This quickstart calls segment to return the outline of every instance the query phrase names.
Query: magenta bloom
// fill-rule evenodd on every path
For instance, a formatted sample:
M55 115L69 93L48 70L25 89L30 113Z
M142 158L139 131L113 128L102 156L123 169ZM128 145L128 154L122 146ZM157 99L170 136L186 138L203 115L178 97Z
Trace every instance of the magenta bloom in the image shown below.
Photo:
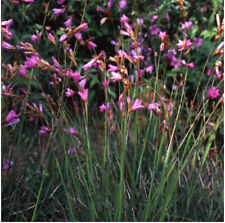
M66 1L64 0L58 0L57 2L58 4L62 4Z
M91 59L93 60L90 61L86 64L81 67L86 71L92 67L94 65L95 61L96 60Z
M17 48L12 45L4 41L2 41L2 48L8 49L12 49L13 50Z
M58 16L63 13L64 13L65 9L63 8L55 8L54 7L53 12L56 16Z
M31 41L35 43L37 43L37 35L33 34L32 36L31 34Z
M152 35L157 35L160 31L160 30L155 23L154 25L153 25L149 27L151 34Z
M67 151L67 154L76 154L76 151L74 147L69 147Z
M129 22L129 18L123 14L124 15L120 18L120 22L123 23Z
M34 0L23 0L24 2L29 3L34 3L36 1Z
M110 72L114 72L118 70L117 66L115 66L111 64L107 65L109 66L109 69L106 71Z
M150 104L148 105L148 109L151 113L152 110L155 110L161 105L157 103L152 103L154 104Z
M131 108L129 111L129 112L142 109L143 108L145 107L142 105L141 104L141 100L137 99L136 99Z
M97 46L94 42L90 41L88 41L87 44L88 49L91 50L97 47Z
M164 32L160 31L159 33L159 37L162 41L165 37L166 35L166 32Z
M74 73L71 69L70 74L70 75L74 82L77 83L79 81L80 77L80 72L75 71Z
M66 133L69 133L76 136L78 135L78 133L75 127L69 127L69 129L66 129Z
M77 38L78 40L82 40L83 38L81 33L76 33L74 34L75 38Z
M15 117L17 117L17 115L12 109L8 114L5 120L6 124L4 125L5 127L8 126L13 125L21 121L20 120L20 119Z
M88 27L88 23L84 23L80 25L75 29L78 29L80 31L78 32L83 31L84 33L84 30L85 32Z
M83 90L87 81L87 78L85 77L83 78L82 76L83 79L79 82L79 85Z
M151 74L152 74L154 67L155 66L151 65L147 67L146 68L146 72L150 73Z
M67 34L63 34L58 41L61 42L62 42L67 38Z
M67 27L70 27L72 23L72 16L70 16L68 20L65 22L64 21L64 25Z
M65 91L66 97L70 97L74 95L75 92L72 90L68 88L67 89L66 93Z
M182 40L184 41L180 40L179 41L178 45L177 43L178 49L178 51L180 51L190 48L192 45L192 41L191 43L190 39L185 40L187 39Z
M199 47L201 46L202 42L202 38L197 38L195 37L193 41L193 45L198 48Z
M40 59L38 56L34 56L34 55L30 58L27 57L25 62L24 63L24 68L32 68L36 67L37 64Z
M40 135L45 135L50 132L50 129L45 126L41 126L39 132Z
M56 44L56 42L54 37L50 32L48 35L48 39L54 44Z
M112 77L109 79L113 80L113 84L114 83L117 81L122 80L122 75L121 77L120 73L116 72L111 72Z
M99 109L101 113L102 112L105 111L106 107L103 103L100 107L99 105Z
M78 93L84 102L87 102L88 100L88 89L83 89L83 92L81 92L79 91Z
M127 5L127 1L125 0L121 0L119 3L119 8L121 9L125 9Z
M214 87L213 87L209 89L208 94L208 98L213 99L217 98L219 95L219 90Z
M102 86L107 89L109 86L109 84L110 80L108 78L107 80L102 82Z
M193 26L193 23L191 21L187 21L184 23L182 23L181 28L182 30L189 29Z
M3 165L2 170L6 170L13 166L14 163L12 163L14 162L7 159L3 162Z

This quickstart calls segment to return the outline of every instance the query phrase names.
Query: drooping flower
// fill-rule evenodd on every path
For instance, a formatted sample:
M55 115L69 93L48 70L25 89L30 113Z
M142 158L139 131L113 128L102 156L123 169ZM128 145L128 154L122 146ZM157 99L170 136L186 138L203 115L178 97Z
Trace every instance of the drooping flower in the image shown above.
M137 98L131 107L129 111L129 112L142 109L143 108L145 107L142 105L141 104L141 100Z
M39 131L39 135L45 135L50 132L50 129L45 126L41 126Z
M119 3L119 8L121 9L125 9L127 5L127 1L125 0L121 0Z
M78 92L78 93L84 102L87 102L88 100L88 89L83 89L83 92L79 91Z
M154 65L149 65L151 66L146 67L146 72L150 73L151 74L152 74L154 67Z
M191 43L190 39L184 39L183 41L179 39L179 43L177 44L178 48L178 51L183 51L181 50L189 49L192 45L192 41Z
M78 135L78 133L75 127L69 127L69 129L67 128L65 129L66 133L68 133L69 135L69 133L76 136Z
M64 25L67 27L71 27L72 21L72 15L71 17L70 15L68 20L64 22Z
M74 94L75 93L72 89L68 88L67 89L66 93L65 91L66 97L72 97Z
M148 105L148 109L151 113L152 110L155 110L161 105L157 103L152 103L154 104L150 104Z
M107 80L102 82L102 86L107 89L109 86L109 81L110 83L109 77Z
M13 50L17 48L16 47L4 41L2 41L2 48L9 49Z
M69 36L67 34L63 34L58 41L61 42L62 42Z
M5 124L4 125L5 127L16 124L16 123L20 122L20 119L15 117L17 117L17 114L13 111L15 110L11 110L8 114L5 120Z
M24 63L24 68L32 68L36 67L37 64L40 59L38 56L32 55L32 57L31 58L27 57L26 56L26 61Z
M152 35L157 35L160 31L160 30L155 23L154 25L153 25L149 27L151 34Z
M97 47L97 46L94 42L90 41L88 41L87 44L88 49L91 50Z
M81 67L86 71L92 67L94 65L95 61L96 60L91 59L93 60L91 60L86 64Z
M197 38L195 37L193 41L193 45L198 48L199 47L201 46L202 42L202 38Z
M209 89L208 94L208 98L213 99L217 98L219 95L219 90L217 89L213 86L213 87Z
M187 30L191 28L193 25L194 24L190 21L186 21L186 22L181 24L181 29L183 30L187 29Z
M67 154L76 154L76 151L74 147L69 147L67 151Z
M59 15L64 13L65 9L66 8L55 8L54 7L53 12L56 16L60 16Z
M54 37L50 32L48 35L48 39L55 45L56 45L56 42Z
M111 72L112 77L109 79L113 80L113 84L114 83L117 81L122 80L122 75L121 77L120 73L116 72Z
M14 162L10 160L6 159L7 160L4 160L2 169L3 171L8 169L13 166Z

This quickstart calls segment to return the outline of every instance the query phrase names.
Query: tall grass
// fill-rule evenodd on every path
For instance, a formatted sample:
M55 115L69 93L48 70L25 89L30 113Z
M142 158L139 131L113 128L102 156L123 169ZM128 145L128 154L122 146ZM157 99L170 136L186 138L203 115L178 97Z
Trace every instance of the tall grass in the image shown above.
M127 69L128 73L120 70L122 77L116 84L110 83L110 88L104 87L104 112L100 113L98 108L92 106L91 102L75 96L69 98L65 97L65 93L70 86L70 75L65 75L66 69L75 68L72 59L68 61L65 55L58 54L59 58L64 56L64 68L62 78L62 85L55 87L58 97L58 101L52 102L54 97L47 97L42 87L41 92L47 103L42 114L41 125L48 124L49 130L45 135L38 134L38 129L32 129L28 117L26 102L31 101L31 97L28 93L22 102L22 109L19 115L21 119L19 123L8 127L3 122L2 137L2 156L14 161L13 166L2 172L2 221L9 221L223 221L224 217L223 212L224 205L223 188L223 155L221 151L223 147L222 137L224 109L221 94L220 99L212 100L207 95L209 87L214 86L218 89L222 89L224 79L218 80L211 75L206 85L202 87L202 77L205 73L209 61L215 58L213 54L217 48L216 43L212 48L204 65L197 86L193 91L192 101L188 102L187 80L191 69L187 66L183 70L179 68L173 70L174 74L172 79L173 85L177 83L177 89L171 88L171 80L167 73L171 72L163 56L163 50L159 50L157 55L153 53L155 69L150 77L146 76L140 77L139 73L143 65L141 60L128 59L115 53L114 61L120 57L121 61L117 61L116 66L121 69ZM103 53L96 60L100 65L101 79L105 81L113 76L107 69L107 65L114 60ZM32 92L32 82L39 82L34 70L44 67L36 67L28 72L29 76L27 92ZM129 41L138 42L138 25L134 22L134 36L129 35ZM6 103L2 114L6 114L11 110L9 98L3 98L2 103ZM179 59L191 60L187 51L181 50ZM136 110L133 106L136 99L140 100L143 106ZM87 1L84 1L81 23L83 25ZM77 58L78 39L71 50ZM53 71L50 65L43 65L48 74ZM149 105L157 102L160 105L153 109L147 109ZM133 82L129 80L128 76L131 72L135 74ZM82 92L82 87L75 83L78 92ZM126 38L124 37L121 48L127 45ZM72 132L71 127L76 128L76 133ZM118 97L123 95L122 104ZM3 77L9 75L5 70ZM136 46L136 55L140 56ZM221 55L216 61L222 61ZM95 57L100 55L93 51ZM117 83L118 89L113 88ZM81 69L82 64L77 66ZM69 103L71 98L72 107ZM169 108L172 102L173 106Z

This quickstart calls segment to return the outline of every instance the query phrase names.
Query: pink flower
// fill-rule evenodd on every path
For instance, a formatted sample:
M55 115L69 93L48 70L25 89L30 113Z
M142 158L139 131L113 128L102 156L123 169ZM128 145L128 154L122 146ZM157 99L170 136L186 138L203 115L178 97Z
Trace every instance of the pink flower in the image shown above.
M48 39L55 45L56 45L56 42L54 37L50 32L48 35Z
M149 27L151 34L152 35L157 35L160 31L160 30L155 23L154 25L153 25Z
M6 170L13 166L14 162L13 164L13 161L11 161L7 159L6 159L3 164L2 170Z
M121 0L119 3L119 8L121 9L125 9L127 5L127 1L125 0Z
M75 38L77 38L78 40L82 40L83 38L81 33L76 33L74 34Z
M94 42L90 41L88 41L87 44L88 49L91 50L97 47L97 46Z
M20 119L15 117L17 117L17 115L12 109L8 114L5 120L5 126L4 124L5 127L16 124L16 123L20 122Z
M211 71L210 67L207 71L207 76L210 76L211 75Z
M150 73L151 74L152 74L154 67L155 66L151 65L147 67L146 68L146 72Z
M83 92L81 92L79 91L78 93L84 102L87 102L88 100L88 89L83 89Z
M142 109L143 108L145 107L142 105L141 104L141 100L140 100L137 98L130 109L129 112Z
M67 129L65 129L66 133L69 133L76 136L78 135L78 133L75 127L69 127L69 129L65 128Z
M64 24L66 27L70 27L72 23L72 15L71 17L70 15L68 20L64 22Z
M159 37L162 41L166 36L166 32L164 32L160 31L159 33Z
M78 32L84 31L82 32L86 31L86 30L88 27L88 23L84 23L80 25L75 29L78 30L80 31Z
M63 34L58 41L61 42L62 42L67 38L67 34Z
M101 113L102 112L105 111L106 107L103 103L100 107L99 105L99 109Z
M24 63L24 68L32 68L36 67L37 64L40 59L38 56L31 55L33 56L30 58L27 57L25 62Z
M194 24L190 21L186 21L185 23L182 23L181 28L182 30L186 29L190 29L193 25Z
M209 89L208 94L208 98L213 99L217 98L219 95L219 90L214 87L213 87Z
M181 50L189 49L192 45L192 41L191 43L190 39L185 40L187 39L182 40L184 41L180 40L179 41L178 45L177 43L178 49L178 51L183 51Z
M53 12L56 16L58 16L63 13L64 13L65 9L63 8L55 8L54 7Z
M83 78L82 76L83 79L79 82L79 85L83 90L87 81L87 78L85 77Z
M96 60L91 59L93 60L90 61L86 64L81 67L86 71L92 67L94 65L95 61Z
M71 69L70 74L70 75L74 82L77 83L79 80L80 76L80 72L75 71L74 73Z
M152 103L154 104L150 104L148 105L148 109L151 113L152 110L155 110L161 105L157 103Z
M103 87L107 89L109 86L109 84L110 80L108 78L107 80L102 82Z
M57 68L61 68L60 64L58 62L54 56L52 56L52 60L55 65Z
M8 49L12 49L13 50L17 48L12 45L4 41L2 41L2 48Z
M109 79L113 80L113 84L114 83L117 81L122 80L122 76L117 72L111 72L112 77Z
M124 15L120 18L120 22L123 23L129 22L129 18L123 14Z
M65 91L66 97L70 97L74 95L75 92L69 88L68 87L66 93Z
M202 38L196 38L195 36L193 43L193 45L197 47L197 48L201 46L202 42Z
M41 126L39 132L40 135L45 135L50 132L50 129L45 126Z
M67 151L67 154L73 153L71 154L76 154L76 151L74 147L69 147Z
M106 71L110 72L114 72L118 70L117 66L115 66L111 64L107 65L109 66L109 69Z
M62 4L66 1L64 0L58 0L57 2L58 4Z
M35 43L37 43L37 35L33 34L32 36L31 34L31 41Z

